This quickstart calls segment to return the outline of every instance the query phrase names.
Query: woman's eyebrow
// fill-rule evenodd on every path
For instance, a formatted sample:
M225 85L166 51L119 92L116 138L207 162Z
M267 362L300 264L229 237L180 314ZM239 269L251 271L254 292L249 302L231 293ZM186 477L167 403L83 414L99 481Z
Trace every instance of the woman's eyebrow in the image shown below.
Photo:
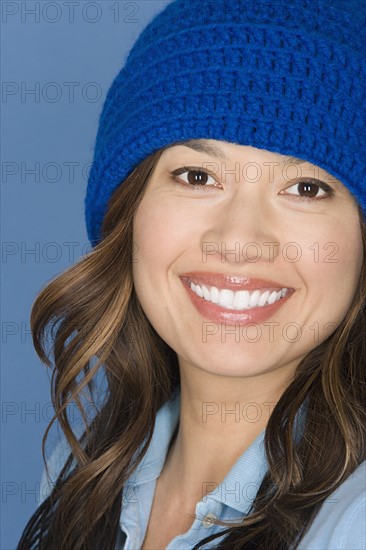
M228 158L221 148L219 146L213 145L208 143L203 140L187 140L178 144L192 149L198 152L202 152L207 154L210 156L221 159L228 160ZM298 165L308 161L295 157L286 157L284 158L284 162L293 164Z
M225 154L219 146L209 144L202 140L187 140L178 144L192 149L196 151L205 153L213 157L228 160L227 156Z

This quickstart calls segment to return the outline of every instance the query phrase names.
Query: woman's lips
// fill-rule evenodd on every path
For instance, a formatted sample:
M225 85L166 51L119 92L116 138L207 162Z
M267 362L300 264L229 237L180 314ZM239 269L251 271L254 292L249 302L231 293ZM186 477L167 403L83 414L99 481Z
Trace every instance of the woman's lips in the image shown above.
M252 323L261 323L265 321L275 314L294 292L294 289L288 289L286 296L282 298L278 301L271 305L268 304L261 307L254 307L246 310L240 311L221 306L198 296L190 287L190 279L185 276L181 278L184 287L191 301L201 315L209 320L219 323L246 325ZM264 288L271 286L270 281L265 281L266 285ZM219 288L229 288L226 283ZM239 290L238 286L243 287L237 283L235 286L236 290ZM259 289L259 287L253 287L249 290ZM202 276L199 279L202 285ZM206 277L204 282L208 282ZM246 285L245 289L250 289ZM214 280L211 276L210 281ZM232 284L231 289L234 288Z

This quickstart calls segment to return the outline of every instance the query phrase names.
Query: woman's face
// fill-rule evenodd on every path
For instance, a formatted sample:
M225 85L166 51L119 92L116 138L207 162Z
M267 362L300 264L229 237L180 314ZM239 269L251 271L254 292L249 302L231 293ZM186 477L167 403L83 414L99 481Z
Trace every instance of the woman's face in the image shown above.
M265 150L209 139L189 142L214 147L215 151L199 151L184 145L173 146L163 152L148 183L145 193L135 215L133 236L136 253L133 262L134 286L143 310L157 332L178 355L179 360L209 372L225 376L253 376L283 368L294 369L305 355L331 335L347 313L356 290L363 261L362 237L356 201L344 185L324 170L306 161L297 165L287 156Z

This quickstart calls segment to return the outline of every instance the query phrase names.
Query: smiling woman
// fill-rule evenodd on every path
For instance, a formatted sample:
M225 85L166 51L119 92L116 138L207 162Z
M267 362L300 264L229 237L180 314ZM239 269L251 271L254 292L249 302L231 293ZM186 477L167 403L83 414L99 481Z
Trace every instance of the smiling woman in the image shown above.
M197 548L288 550L366 548L366 315L366 168L364 151L365 119L358 106L365 104L365 55L366 6L362 0L306 0L290 2L283 0L175 0L153 19L139 37L109 91L101 117L85 204L85 218L93 251L46 286L35 300L30 321L36 350L45 364L52 366L45 345L47 328L52 327L54 369L51 392L56 411L53 421L58 419L66 437L48 459L41 486L42 503L27 524L17 549L108 550ZM79 432L71 428L66 409L75 402L84 414L84 423ZM97 413L89 420L83 401L87 390ZM96 376L104 372L109 390L103 400Z
M145 313L157 332L182 359L179 363L188 362L217 375L243 377L223 391L221 378L216 378L217 391L210 393L205 375L199 372L205 390L196 396L199 402L204 395L216 402L255 401L269 384L262 376L258 381L260 392L248 387L248 377L279 369L274 384L282 383L314 346L313 328L317 322L321 328L319 343L328 337L344 318L357 288L363 261L362 236L357 202L343 185L336 189L313 177L311 166L301 167L302 176L286 181L281 170L276 172L271 183L267 167L280 164L281 156L261 149L220 142L226 161L215 176L207 176L206 167L211 163L207 154L192 151L184 146L168 147L160 157L150 178L135 215L133 240L139 249L133 267L134 288ZM242 176L243 170L234 170L249 160L260 168L261 177L254 182ZM331 261L324 261L329 254L324 252L333 242L337 251ZM314 261L314 247L316 242L322 252L321 261ZM291 334L298 328L303 336L295 343ZM203 330L208 334L209 345L202 345ZM329 181L330 175L323 171L319 177ZM230 432L227 423L224 428L227 439ZM270 332L267 322L274 321ZM255 346L249 340L255 340L261 334Z

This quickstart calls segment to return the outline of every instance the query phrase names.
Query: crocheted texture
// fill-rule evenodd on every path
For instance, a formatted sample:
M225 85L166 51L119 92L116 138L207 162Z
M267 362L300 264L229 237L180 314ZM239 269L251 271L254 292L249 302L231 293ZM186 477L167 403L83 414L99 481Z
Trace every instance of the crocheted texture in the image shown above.
M85 218L90 241L94 247L101 238L100 229L112 193L144 158L163 146L187 139L206 138L226 141L299 157L321 167L349 188L366 214L365 93L366 1L360 0L175 0L153 18L139 36L109 90L102 110L85 200Z

